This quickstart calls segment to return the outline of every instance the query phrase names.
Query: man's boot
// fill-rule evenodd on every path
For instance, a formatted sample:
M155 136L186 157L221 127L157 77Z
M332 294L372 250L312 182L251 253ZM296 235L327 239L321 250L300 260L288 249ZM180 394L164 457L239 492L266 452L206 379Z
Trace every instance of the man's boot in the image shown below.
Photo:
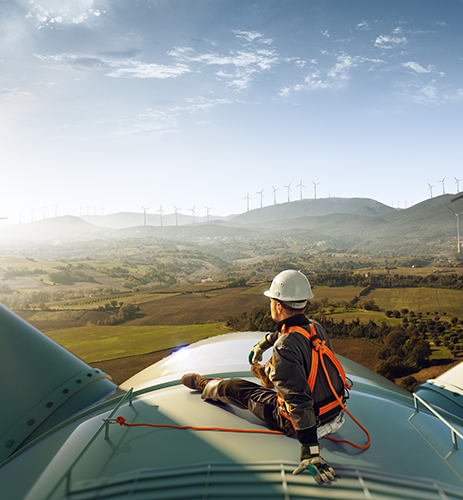
M223 380L219 378L207 378L195 373L190 373L184 375L181 380L182 384L191 389L196 390L203 391L207 384L213 380Z

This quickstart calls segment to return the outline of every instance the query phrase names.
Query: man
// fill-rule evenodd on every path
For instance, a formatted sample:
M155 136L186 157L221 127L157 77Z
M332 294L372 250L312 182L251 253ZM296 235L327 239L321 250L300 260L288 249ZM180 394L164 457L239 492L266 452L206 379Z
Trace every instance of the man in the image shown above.
M286 270L275 277L269 290L263 293L270 298L271 317L277 324L273 333L267 335L253 347L249 356L252 373L260 379L263 386L241 379L210 379L197 374L187 374L182 377L182 383L189 388L202 391L202 398L228 403L250 411L273 428L289 435L296 435L301 444L301 463L292 474L298 474L307 468L318 483L334 480L335 472L320 456L318 438L336 431L343 423L343 412L340 403L344 393L344 382L336 365L337 361L323 354L324 365L337 396L333 393L326 378L317 349L331 350L331 344L327 334L320 324L305 317L303 310L313 295L308 279L300 271ZM260 365L263 353L273 345L273 358L264 366Z

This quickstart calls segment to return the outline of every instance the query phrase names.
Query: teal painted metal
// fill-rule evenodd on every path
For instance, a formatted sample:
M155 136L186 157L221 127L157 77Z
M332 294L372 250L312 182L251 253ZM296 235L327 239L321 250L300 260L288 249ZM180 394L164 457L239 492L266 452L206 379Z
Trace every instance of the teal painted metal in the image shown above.
M46 500L50 499L64 480L66 483L66 494L69 495L69 486L71 475L73 469L82 457L94 442L103 429L105 429L105 439L108 439L109 435L108 428L109 430L109 422L125 401L129 398L129 405L132 406L132 394L133 390L132 389L122 397L111 413L103 422L95 433L78 454L63 474L58 480L56 484L51 490L49 494L46 498Z
M0 405L0 463L18 449L82 409L104 398L116 390L116 386L104 372L91 367L4 307L0 305L0 401L8 403Z
M427 381L417 386L414 393L418 395L425 400L446 412L450 418L456 419L461 424L463 424L463 394L454 390L449 390L443 387L438 386L433 379L433 381Z
M207 376L252 378L247 361L248 349L263 336L261 332L242 332L209 339L190 346L153 365L121 385L118 391L127 391L82 410L41 435L18 451L0 466L0 492L8 500L78 500L88 499L111 500L174 499L263 498L289 500L309 498L349 500L357 498L463 500L463 453L450 439L453 432L456 441L463 435L463 426L457 418L436 408L415 410L415 402L425 397L413 395L361 366L340 357L346 373L355 382L347 408L371 432L372 444L368 450L361 451L323 439L321 443L322 457L337 470L337 481L328 486L318 486L309 474L291 475L298 462L300 447L296 439L280 435L245 434L114 425L108 433L107 419L122 415L130 423L142 423L263 430L267 427L249 412L231 406L202 401L198 392L185 388L180 380L184 373L193 370ZM335 437L363 444L366 436L348 419Z
M412 395L414 396L416 412L417 414L419 411L419 402L423 405L429 410L447 426L451 431L452 442L454 447L454 449L458 449L457 436L461 439L463 439L463 434L456 429L454 425L447 421L444 417L439 414L439 412L415 393ZM409 422L413 418L413 414L409 419Z

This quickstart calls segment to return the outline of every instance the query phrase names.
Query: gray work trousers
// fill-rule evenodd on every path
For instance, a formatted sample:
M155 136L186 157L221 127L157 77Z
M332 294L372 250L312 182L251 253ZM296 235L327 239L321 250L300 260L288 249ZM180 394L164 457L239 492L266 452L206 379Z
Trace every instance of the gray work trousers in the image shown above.
M225 380L213 380L207 384L201 395L202 399L208 399L230 404L242 409L248 409L258 418L274 429L282 432L289 436L294 435L295 431L291 421L281 415L278 402L277 393L273 390L265 388L255 383L243 379L233 378ZM344 412L342 412L331 421L317 428L317 434L319 439L324 436L335 432L344 424Z
M214 380L208 383L201 395L202 399L208 399L230 404L242 409L248 409L258 418L274 429L282 432L289 436L296 434L291 422L280 414L277 396L276 392L249 381L235 378L224 380Z

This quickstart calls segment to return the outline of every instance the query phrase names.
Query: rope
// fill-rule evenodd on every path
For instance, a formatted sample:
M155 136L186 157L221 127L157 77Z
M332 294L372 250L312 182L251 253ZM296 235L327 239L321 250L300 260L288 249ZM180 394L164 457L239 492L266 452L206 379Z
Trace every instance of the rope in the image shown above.
M114 420L122 426L132 427L137 426L147 426L161 428L171 428L185 430L189 429L193 430L206 431L215 431L230 432L249 433L274 434L284 434L283 432L274 430L260 430L238 429L229 428L211 427L182 426L163 424L136 423L126 423L126 419L124 417L120 416Z
M348 444L359 450L366 450L370 446L371 440L370 436L368 432L353 416L347 409L341 399L337 394L333 387L329 376L326 369L323 358L323 353L320 356L321 363L327 380L333 393L341 406L357 425L363 430L367 437L367 443L362 446L357 445L349 441L345 440L339 440L328 436L324 436L328 439L335 442Z

